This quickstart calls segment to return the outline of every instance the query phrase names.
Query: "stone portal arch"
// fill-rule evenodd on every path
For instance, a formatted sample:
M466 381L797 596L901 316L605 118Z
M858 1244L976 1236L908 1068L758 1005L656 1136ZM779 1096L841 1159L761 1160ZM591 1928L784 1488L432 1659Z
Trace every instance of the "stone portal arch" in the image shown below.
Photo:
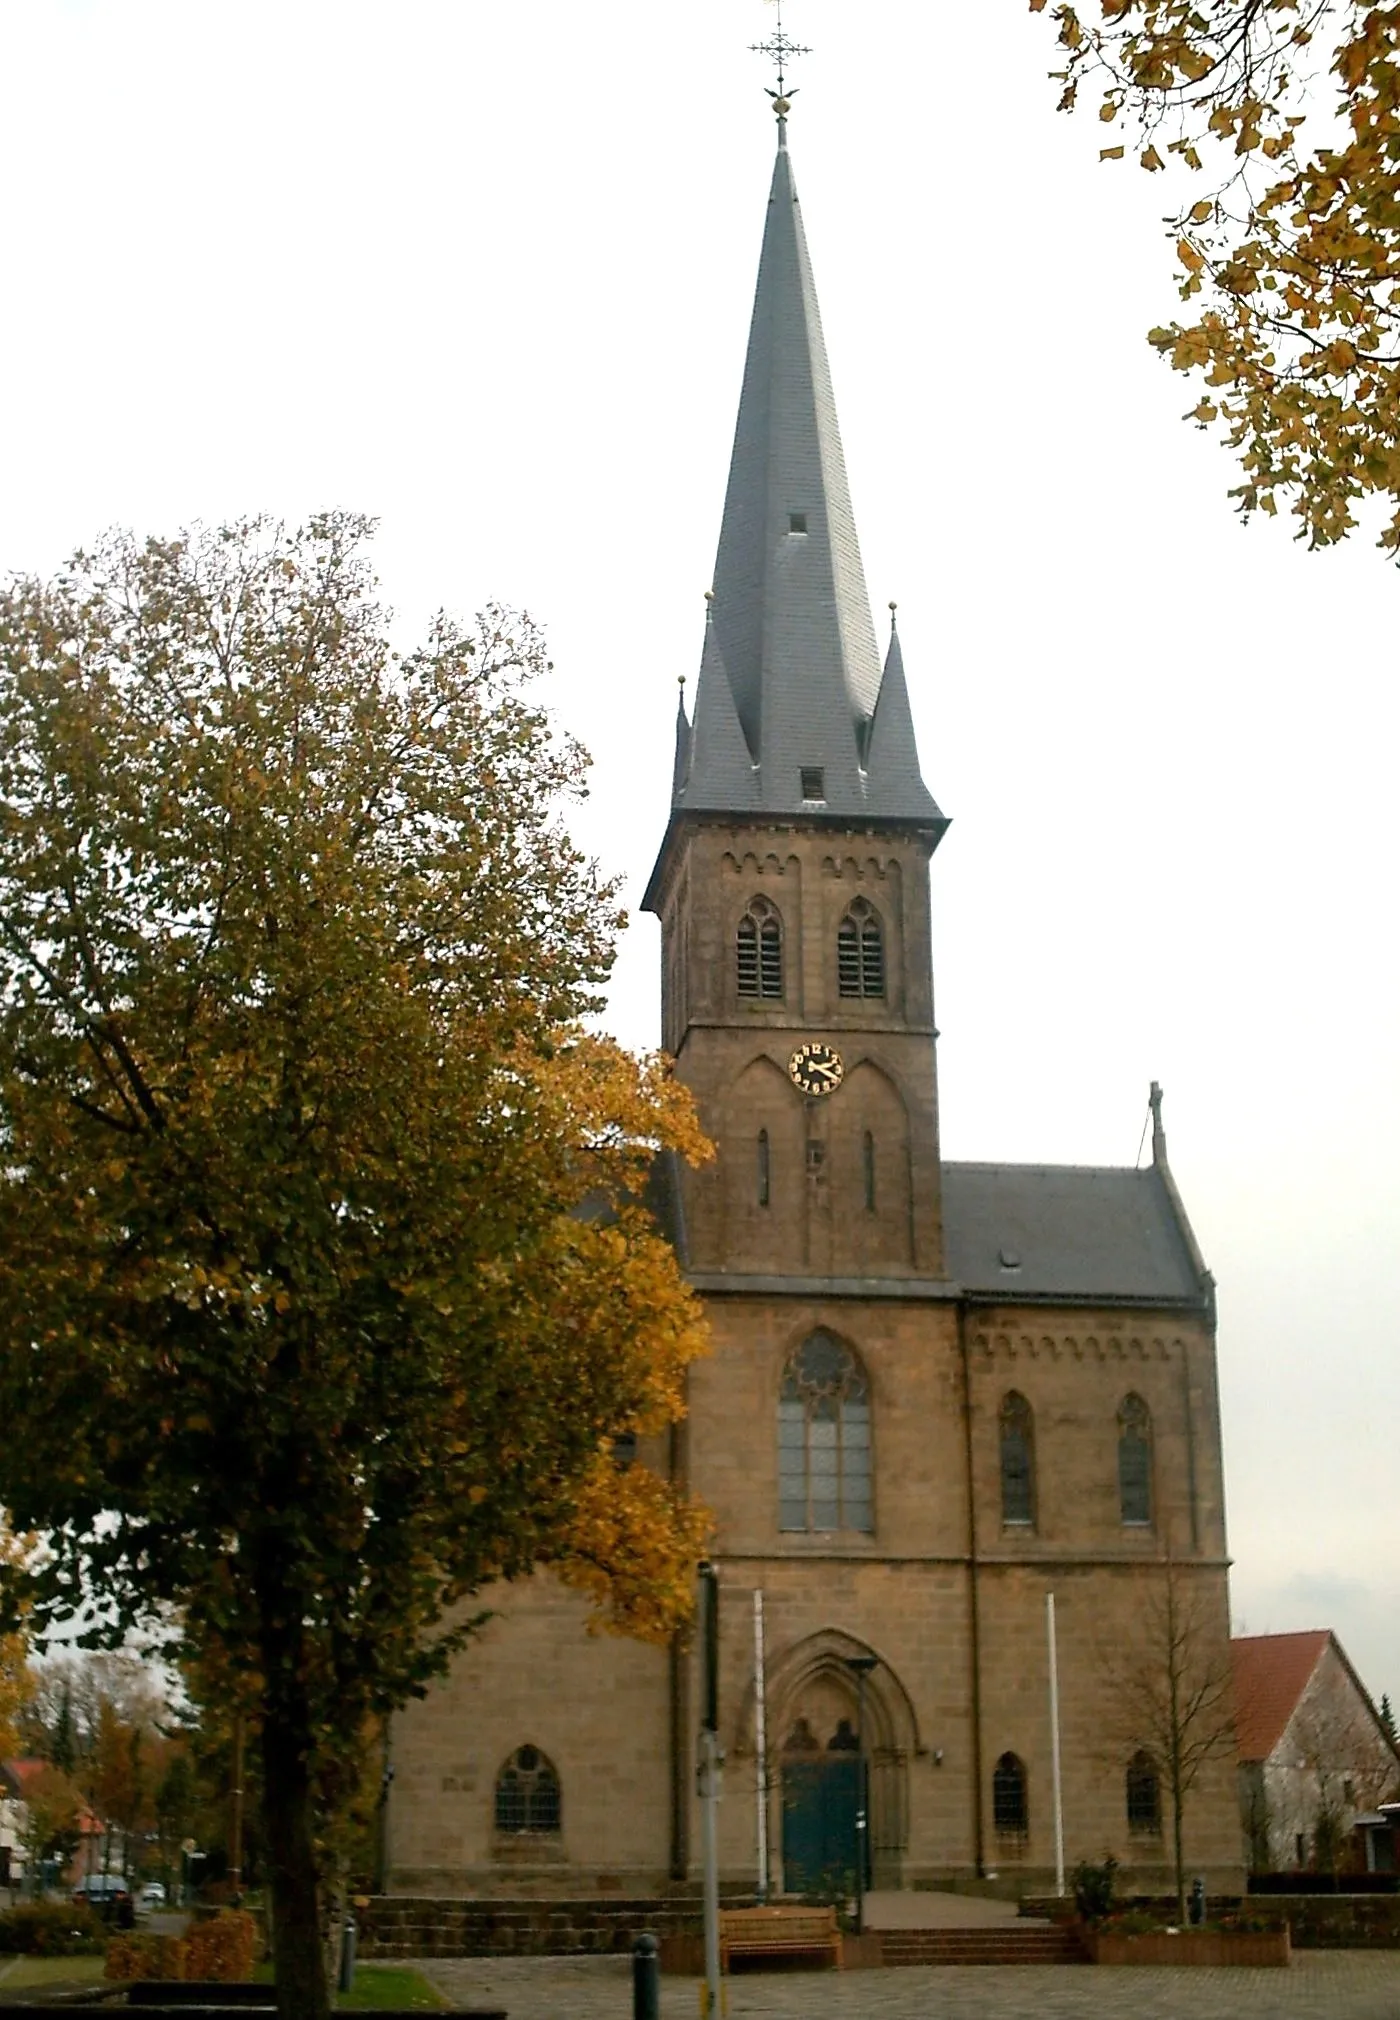
M766 1692L768 1775L774 1841L781 1851L784 1812L791 1823L794 1789L812 1787L824 1759L833 1782L851 1778L860 1702L863 1695L864 1753L869 1775L870 1862L873 1885L899 1887L909 1834L909 1760L924 1752L913 1703L896 1671L868 1644L843 1629L828 1627L768 1655ZM751 1757L755 1749L755 1696L751 1679L732 1739L735 1751ZM879 1658L861 1690L849 1664L852 1657Z

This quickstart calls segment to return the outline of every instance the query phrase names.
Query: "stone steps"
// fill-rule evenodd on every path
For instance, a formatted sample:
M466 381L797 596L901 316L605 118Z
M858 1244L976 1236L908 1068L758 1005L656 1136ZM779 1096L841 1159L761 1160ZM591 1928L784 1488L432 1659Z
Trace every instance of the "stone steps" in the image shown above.
M944 1965L1058 1965L1084 1962L1084 1954L1072 1931L1061 1927L1029 1928L1010 1925L1004 1928L993 1927L917 1929L880 1932L882 1962L885 1966Z

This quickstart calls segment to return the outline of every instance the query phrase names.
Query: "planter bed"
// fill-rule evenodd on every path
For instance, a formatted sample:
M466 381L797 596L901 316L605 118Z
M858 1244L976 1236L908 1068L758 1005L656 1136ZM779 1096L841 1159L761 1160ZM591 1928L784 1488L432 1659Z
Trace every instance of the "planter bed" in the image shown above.
M1290 1934L1286 1928L1276 1931L1217 1931L1198 1929L1131 1934L1107 1930L1085 1930L1082 1941L1094 1964L1117 1966L1287 1967L1291 1960Z

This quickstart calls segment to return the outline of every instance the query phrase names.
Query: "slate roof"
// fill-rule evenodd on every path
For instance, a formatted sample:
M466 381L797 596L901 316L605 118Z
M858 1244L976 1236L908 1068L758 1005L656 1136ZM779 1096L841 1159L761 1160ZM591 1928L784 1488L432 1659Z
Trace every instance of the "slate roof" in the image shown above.
M811 267L782 121L774 168L694 718L678 764L672 805L685 811L795 813L911 820L942 829L946 823L922 780L897 642L881 674ZM803 769L822 773L823 799L803 795Z
M1292 1633L1232 1638L1231 1646L1235 1693L1237 1750L1241 1761L1264 1761L1272 1754L1332 1636L1328 1629Z
M1162 1168L1101 1168L949 1162L943 1165L943 1203L946 1263L949 1276L969 1293L994 1295L1009 1302L1036 1298L1200 1304L1207 1292Z
M947 1277L937 1285L889 1279L888 1290L992 1298L1005 1303L1042 1301L1201 1307L1210 1297L1210 1282L1193 1255L1193 1243L1160 1167L1129 1169L946 1163L943 1167L943 1205ZM678 1159L667 1151L652 1165L645 1202L686 1268L689 1262ZM861 1280L865 1295L879 1294L881 1282ZM705 1288L715 1288L726 1272L704 1277ZM771 1280L776 1287L789 1277L782 1272ZM793 1287L808 1280L792 1275Z

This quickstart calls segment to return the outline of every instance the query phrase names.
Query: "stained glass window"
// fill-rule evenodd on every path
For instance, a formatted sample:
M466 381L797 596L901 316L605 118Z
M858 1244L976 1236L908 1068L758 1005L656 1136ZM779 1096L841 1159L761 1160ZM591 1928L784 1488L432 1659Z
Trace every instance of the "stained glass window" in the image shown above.
M785 1531L873 1531L872 1481L869 1392L865 1374L853 1352L833 1335L821 1329L808 1337L790 1358L784 1374L779 1403L779 1452L780 1528Z

